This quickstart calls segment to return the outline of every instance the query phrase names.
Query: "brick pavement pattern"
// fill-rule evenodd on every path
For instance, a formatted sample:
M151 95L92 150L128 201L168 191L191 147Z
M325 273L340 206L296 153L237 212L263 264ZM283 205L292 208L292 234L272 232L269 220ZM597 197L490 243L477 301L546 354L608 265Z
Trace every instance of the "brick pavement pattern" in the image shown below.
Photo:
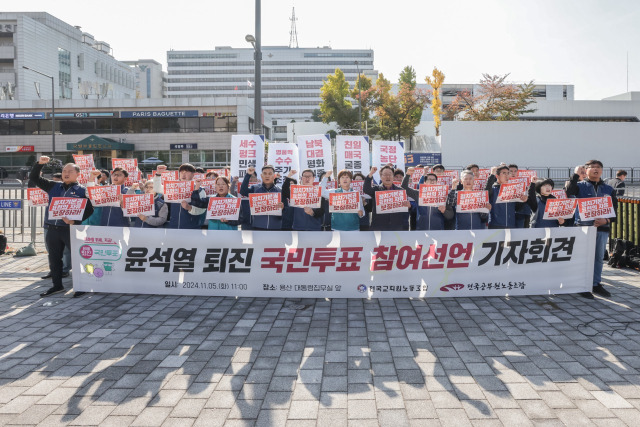
M639 277L636 271L605 269L605 279L613 294L612 299L585 300L574 295L498 298L342 300L293 300L285 299L92 294L73 299L70 293L42 300L38 295L51 284L38 278L48 269L45 255L29 258L0 257L0 425L267 426L420 426L424 425L483 426L557 425L636 426L640 423L640 390Z

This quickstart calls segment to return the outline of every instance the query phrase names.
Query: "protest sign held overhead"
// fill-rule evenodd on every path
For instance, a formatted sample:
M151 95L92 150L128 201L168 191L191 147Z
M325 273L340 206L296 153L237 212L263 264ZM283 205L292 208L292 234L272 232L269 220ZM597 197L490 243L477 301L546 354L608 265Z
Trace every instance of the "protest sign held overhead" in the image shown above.
M137 171L138 165L136 158L112 158L112 169L119 167L125 170L130 174Z
M339 171L345 169L349 170L354 173L359 172L366 176L370 170L369 147L368 136L358 136L338 135L336 138L336 170Z
M74 162L81 170L96 170L93 157L93 154L83 155L73 154Z
M382 167L388 164L392 164L394 169L400 169L404 171L405 167L404 162L404 149L401 143L397 141L382 141L372 140L372 151L371 155L372 163L372 167L376 167L378 168L373 177L376 182L380 182L379 172ZM369 172L365 172L366 175Z
M327 171L333 169L331 141L329 135L320 134L318 135L302 135L297 137L297 141L299 157L299 163L301 170L310 169L314 171L316 177L320 177Z
M566 199L567 197L566 193L564 189L558 189L556 190L551 190L551 193L555 198L560 199Z
M280 174L281 177L286 177L291 170L300 171L299 164L298 146L296 144L284 143L270 143L268 153L268 164L274 166L275 172ZM260 169L256 169L258 176L260 176ZM296 178L296 175L291 178Z
M253 166L259 173L264 165L264 135L233 135L231 143L231 153L230 176L237 176L242 180L248 168Z

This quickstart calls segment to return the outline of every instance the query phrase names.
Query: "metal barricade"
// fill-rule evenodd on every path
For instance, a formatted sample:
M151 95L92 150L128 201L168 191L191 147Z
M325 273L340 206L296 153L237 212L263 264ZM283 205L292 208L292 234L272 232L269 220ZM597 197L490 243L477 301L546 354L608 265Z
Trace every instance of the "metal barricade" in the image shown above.
M36 243L36 238L37 230L42 228L44 216L44 208L39 208L28 206L27 197L27 180L21 181L16 179L12 180L5 179L0 187L0 230L4 233L7 238L9 243Z
M621 239L631 241L636 246L640 244L640 197L631 197L626 195L618 198L617 218L612 227L611 234L611 239Z

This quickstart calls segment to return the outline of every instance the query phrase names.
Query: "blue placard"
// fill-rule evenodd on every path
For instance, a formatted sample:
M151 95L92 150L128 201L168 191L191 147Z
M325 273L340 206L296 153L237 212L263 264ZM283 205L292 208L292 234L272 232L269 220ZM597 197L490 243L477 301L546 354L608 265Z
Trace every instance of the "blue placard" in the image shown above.
M45 112L0 112L0 119L16 120L27 119L45 119Z
M193 143L191 144L170 144L170 150L185 150L198 149L198 145L197 143Z
M120 118L171 118L194 117L199 117L198 110L178 110L174 111L120 111Z
M0 210L18 210L22 209L22 201L20 200L0 200Z
M405 167L414 167L418 165L431 166L442 163L442 153L431 152L433 153L405 153Z

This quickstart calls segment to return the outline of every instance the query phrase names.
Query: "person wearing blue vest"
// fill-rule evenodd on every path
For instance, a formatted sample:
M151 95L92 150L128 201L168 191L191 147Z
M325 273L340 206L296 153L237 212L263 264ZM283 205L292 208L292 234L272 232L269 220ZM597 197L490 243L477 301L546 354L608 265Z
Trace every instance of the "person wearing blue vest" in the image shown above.
M217 219L208 219L207 229L212 230L237 230L238 228L239 221L235 220ZM218 176L215 180L215 188L216 194L212 197L231 198L237 198L230 193L230 183L227 177L223 176ZM208 207L209 201L209 196L202 199L200 197L200 193L194 192L193 201L201 203ZM200 181L196 181L196 189L199 189Z
M602 179L603 163L598 160L590 160L584 165L586 169L586 179L579 181L579 176L574 174L566 191L569 197L583 198L602 197L611 196L614 211L617 211L617 200L615 190L610 186L604 183ZM608 297L611 295L609 291L605 289L601 282L602 278L603 261L611 225L615 218L597 218L594 220L584 221L580 219L579 212L577 209L574 219L576 226L593 226L597 228L593 282L592 292L604 297ZM590 291L579 294L586 298L592 299L594 297Z
M192 192L191 202L183 201L180 203L169 203L169 220L166 228L177 229L201 229L202 218L206 215L206 208L198 207L193 204L193 194ZM179 168L179 181L191 181L196 171L195 167L188 163L184 163ZM158 194L164 194L161 178L161 174L167 170L166 164L157 166L157 172L154 178L154 192ZM200 198L204 199L206 195L203 189L193 190L200 192Z
M154 182L150 179L143 185L144 193L149 194L149 193L154 195L154 215L150 216L146 216L141 214L134 218L132 227L137 228L155 228L162 227L167 222L168 216L168 204L165 203L161 195L154 192ZM132 184L131 190L136 190L137 184Z
M62 283L63 267L63 254L66 247L70 247L70 224L81 224L82 221L76 221L65 218L61 220L52 220L48 218L49 205L45 210L44 226L47 230L46 241L48 250L49 264L51 269L53 286L39 296L44 297L64 292L64 287ZM62 182L57 182L40 177L41 171L45 164L49 163L50 157L42 156L32 168L29 179L49 195L49 204L54 197L65 197L86 198L86 188L76 183L81 170L76 164L70 163L65 165L62 171ZM93 212L92 206L88 201L82 218L86 220Z
M254 166L247 168L240 190L241 195L249 198L249 194L274 193L281 193L281 188L275 185L276 174L275 169L272 165L263 165L261 173L261 183L249 187L250 177L254 174L255 170ZM282 226L282 217L275 215L252 215L252 229L259 230L281 230ZM279 210L284 208L284 203L281 201L278 205Z
M507 184L509 180L509 167L506 165L501 165L495 169L495 183L491 185L492 180L488 180L486 189L489 191L489 201L492 206L490 216L489 229L503 229L516 227L516 210L521 207L522 203L518 202L500 203L496 203L500 191L501 185ZM528 200L528 195L523 195L520 200L524 203Z
M66 247L64 251L63 260L63 273L62 277L65 278L69 276L71 268L71 256L70 247ZM52 180L56 182L62 182L62 173L54 173L52 176ZM41 279L47 279L52 277L51 267L48 273L44 276L41 277ZM45 227L44 230L45 248L49 253L49 249L46 245L46 236L48 231ZM83 225L92 217L95 216L95 211L91 217L82 223ZM29 182L31 188L35 187L35 184L31 185L33 183Z
M372 198L372 204L373 208L371 225L370 230L375 231L408 231L408 222L409 216L408 209L411 203L407 201L403 204L407 208L407 212L399 212L380 214L377 212L375 200L376 200L375 193L379 191L404 190L393 183L394 175L394 168L389 165L385 165L380 170L381 185L372 185L373 177L378 167L372 167L364 182L363 189L364 193L368 195Z
M547 200L556 198L551 193L554 187L554 181L551 179L545 179L537 182L535 185L536 196L534 204L529 204L532 211L530 223L530 228L556 228L565 223L564 218L554 219L544 219L544 214Z
M457 202L457 195L458 191L473 191L474 179L474 175L472 171L468 170L463 170L460 175L460 183L455 183L454 185L456 189L450 190L447 200L447 206L446 210L450 213L444 215L446 217L454 215L454 224L456 230L466 230L485 229L489 218L489 213L471 212L456 212ZM490 211L491 209L491 204L487 203L485 207Z
M325 213L324 205L324 201L321 196L321 207L317 208L289 206L293 213L292 230L301 231L322 231L323 221L323 217ZM291 170L285 179L282 188L282 198L290 205L290 186L296 182L291 178L298 173L296 170ZM313 187L315 176L314 170L307 169L301 172L301 185Z
M360 231L360 220L365 214L361 194L360 201L360 208L358 213L345 213L335 212L331 213L331 229L341 231ZM338 193L351 192L355 191L351 188L352 176L353 176L351 171L345 169L340 171L337 178L338 184L338 188L329 190L326 187L329 177L332 175L333 171L327 171L322 178L320 184L322 191L322 197L329 201L331 193Z
M446 202L438 207L420 206L418 202L416 225L416 230L445 230L445 219L453 219L453 212L446 212ZM402 187L407 191L407 195L412 198L417 202L419 201L419 191L409 187L412 176L415 172L415 168L410 167L403 179L402 183ZM437 175L430 173L424 177L424 183L433 185L437 184Z

